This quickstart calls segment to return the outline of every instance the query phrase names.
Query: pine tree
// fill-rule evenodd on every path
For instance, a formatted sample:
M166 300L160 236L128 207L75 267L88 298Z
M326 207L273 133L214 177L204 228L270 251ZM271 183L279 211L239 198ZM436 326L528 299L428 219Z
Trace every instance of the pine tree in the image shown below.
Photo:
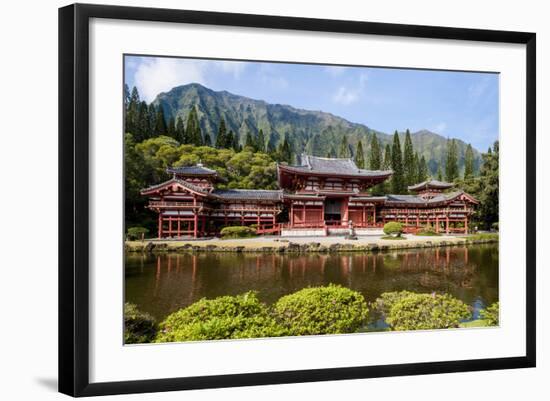
M413 183L409 185L413 185L419 182L418 179L419 175L420 160L417 152L414 152L413 163L413 174L411 182Z
M372 170L380 170L382 166L381 153L380 145L377 138L376 134L373 134L373 136L371 142L370 153L369 164L369 168Z
M187 125L185 130L186 136L186 143L194 144L196 146L201 146L203 143L201 128L200 127L196 109L197 108L193 107L192 108L187 118Z
M472 146L469 143L465 152L465 163L464 178L465 180L470 179L474 177L474 155Z
M181 144L185 143L185 130L183 120L179 115L176 120L176 138Z
M142 101L139 106L137 126L136 129L136 133L134 136L135 142L140 142L150 137L150 130L148 116L148 112L149 114L147 103L144 101Z
M395 131L393 139L393 144L391 152L392 158L392 168L393 172L392 181L392 189L393 193L397 194L401 194L406 192L405 179L404 175L403 160L399 136L397 131Z
M349 146L346 135L342 135L342 140L340 144L338 155L339 158L349 158L350 156L350 151Z
M266 140L262 129L260 129L258 135L256 143L256 149L261 152L265 152L266 148L265 143Z
M250 131L248 131L245 138L245 147L249 147L254 151L256 151L256 142Z
M365 161L363 148L361 140L359 140L355 157L355 162L357 166L361 169L365 169Z
M456 141L455 139L451 139L447 141L447 154L445 171L446 181L451 182L458 178L458 153Z
M385 149L384 158L382 166L382 169L387 171L392 169L392 157L391 148L390 144L386 144Z
M212 146L212 143L210 135L207 133L205 133L204 138L204 146L210 146L208 147Z
M283 140L279 145L277 153L278 153L278 157L279 161L290 163L292 160L292 150L289 142L287 138L287 135L284 135L284 139Z
M417 164L414 159L414 151L410 133L408 129L406 131L404 147L403 166L405 181L405 185L407 186L415 184L416 179L417 175Z
M484 222L485 228L491 228L492 223L499 222L499 142L497 141L493 144L493 149L489 149L488 152L482 155L483 163L481 167L479 179L481 182L481 192L479 196L480 205L479 210L480 220Z
M175 121L174 117L170 117L167 128L167 132L168 136L173 137L171 138L177 139L176 132Z
M420 158L418 166L418 173L417 182L420 183L427 180L428 176L428 169L425 157L423 154Z
M437 176L437 180L439 181L443 181L443 176L441 166L441 164L438 165Z
M152 137L156 136L156 121L157 111L155 105L151 103L148 108L148 137Z
M162 105L159 104L157 110L156 118L155 135L166 135L167 133L167 128L165 116L164 111Z
M138 119L140 100L138 89L134 86L131 93L129 100L126 114L125 119L125 130L127 133L131 133L135 135L138 134L137 129L138 123Z
M228 141L228 137L227 130L224 118L222 117L220 120L215 146L217 148L226 148L231 147L232 143Z

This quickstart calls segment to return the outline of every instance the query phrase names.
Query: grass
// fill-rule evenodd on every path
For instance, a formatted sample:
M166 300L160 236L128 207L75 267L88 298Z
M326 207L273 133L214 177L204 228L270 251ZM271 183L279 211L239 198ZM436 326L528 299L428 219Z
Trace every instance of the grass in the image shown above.
M499 240L499 234L497 233L478 233L480 234L476 234L470 235L467 237L467 239L472 240Z
M460 323L460 328L469 328L486 327L490 327L490 325L487 320L481 319L478 319L467 322Z
M388 240L406 240L406 238L402 236L396 237L398 236L384 236L382 237L381 238L381 239Z

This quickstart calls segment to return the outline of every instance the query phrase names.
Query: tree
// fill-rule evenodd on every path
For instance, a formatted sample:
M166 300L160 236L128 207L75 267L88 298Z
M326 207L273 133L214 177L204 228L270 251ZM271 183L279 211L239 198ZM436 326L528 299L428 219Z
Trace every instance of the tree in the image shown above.
M261 152L265 152L266 150L266 141L263 130L261 129L260 128L257 138L256 149Z
M399 136L397 131L395 131L393 139L393 144L391 152L392 158L392 168L393 172L392 181L392 189L393 193L397 194L401 194L406 192L406 188L405 181L403 164L401 148Z
M292 160L292 150L289 142L287 138L287 135L284 135L284 139L283 140L279 145L277 152L277 159L280 161L290 163Z
M138 133L137 130L140 101L140 98L138 90L134 85L128 103L128 105L125 117L125 130L127 133L131 133L135 135Z
M196 108L192 107L187 119L187 125L185 130L186 134L186 143L190 143L200 147L203 143L202 134L197 114Z
M220 120L220 121L217 135L215 145L216 148L227 148L229 147L233 144L227 140L230 138L228 136L227 130L224 118L222 116Z
M256 146L257 144L254 137L253 137L251 132L249 131L248 130L245 139L245 147L250 147L251 149L255 151L256 150Z
M338 156L340 158L348 158L352 155L350 155L350 150L346 135L343 135L342 138L339 149Z
M405 185L409 186L415 184L416 179L417 175L417 163L415 163L413 146L411 138L410 132L407 128L406 133L404 147L403 166L405 181Z
M142 101L139 106L138 115L137 125L136 126L135 139L138 143L150 137L151 135L151 129L149 125L148 112L149 114L147 103L144 101Z
M441 164L438 165L437 176L437 180L439 181L443 181L443 176L441 166Z
M473 178L474 174L474 156L473 149L471 145L472 144L468 144L465 154L465 163L464 178L465 180Z
M355 157L355 162L357 166L361 169L365 169L365 161L363 148L361 140L359 140Z
M369 164L369 168L372 170L380 170L382 166L381 153L380 145L377 138L376 134L373 134L373 136L371 142L370 153Z
M480 179L481 183L480 187L481 191L479 198L480 203L479 210L480 220L484 222L486 228L491 227L491 224L499 221L499 142L497 141L493 144L493 149L482 155L483 162L480 173Z
M155 134L156 136L165 135L167 134L167 128L165 116L163 108L161 104L159 104L157 110L156 119Z
M418 164L418 171L417 182L420 183L428 179L428 169L426 160L423 154L419 159Z
M167 128L167 132L168 136L173 137L171 138L177 139L175 123L175 121L174 117L170 117Z
M445 171L445 177L448 182L452 182L458 178L458 153L456 141L455 139L449 139L447 142L447 153Z
M156 122L157 110L154 104L151 103L148 108L148 128L149 126L148 137L150 138L156 136Z
M212 143L210 135L207 133L205 133L204 136L203 145L211 147L212 145Z
M185 138L186 138L185 134L185 130L183 120L179 115L176 120L176 138L181 144L185 143Z

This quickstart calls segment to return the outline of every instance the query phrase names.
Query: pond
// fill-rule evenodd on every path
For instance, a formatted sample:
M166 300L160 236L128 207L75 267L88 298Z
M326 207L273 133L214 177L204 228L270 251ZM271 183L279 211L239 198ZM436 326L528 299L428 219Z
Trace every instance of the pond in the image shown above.
M404 290L419 292L446 292L473 306L475 319L480 309L498 300L498 279L499 275L498 244L476 245L417 249L375 253L283 254L219 253L143 254L126 254L125 293L126 301L136 304L140 310L150 313L158 320L179 309L187 306L204 297L211 298L226 295L236 295L253 289L264 303L271 304L282 296L309 286L320 286L332 283L344 286L362 293L368 302L373 301L384 292Z

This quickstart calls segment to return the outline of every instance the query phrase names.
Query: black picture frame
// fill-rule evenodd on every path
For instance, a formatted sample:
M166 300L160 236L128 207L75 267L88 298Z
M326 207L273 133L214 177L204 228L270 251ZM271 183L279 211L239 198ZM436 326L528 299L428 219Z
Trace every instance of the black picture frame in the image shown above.
M78 4L59 8L59 295L59 391L72 396L87 396L227 387L351 379L534 367L536 363L536 307L535 303L536 261L535 147L536 127L536 33L348 21L164 9ZM515 357L388 365L222 375L95 383L89 382L89 193L89 100L89 70L89 22L91 18L148 21L293 30L393 36L524 44L526 48L526 148L527 152L526 203L526 254L526 355Z

